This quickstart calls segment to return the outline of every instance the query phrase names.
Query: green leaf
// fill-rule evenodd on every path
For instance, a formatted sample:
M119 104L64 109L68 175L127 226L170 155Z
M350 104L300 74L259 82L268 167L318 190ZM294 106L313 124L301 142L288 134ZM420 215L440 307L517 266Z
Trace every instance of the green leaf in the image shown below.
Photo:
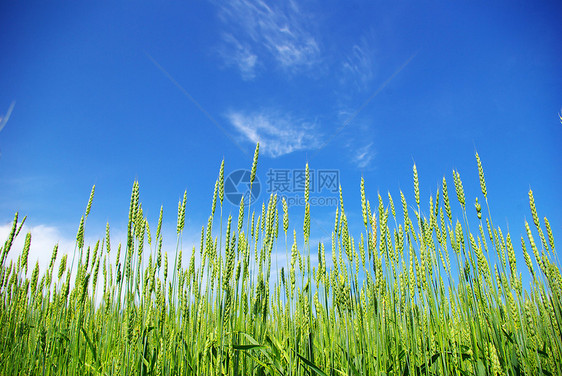
M343 351L346 356L346 358L353 374L356 376L361 376L354 364L351 360L348 353L347 352L341 345L338 345L342 351Z
M252 336L244 332L237 332L247 338L250 343L257 345L259 344Z
M194 372L195 368L193 364L194 363L193 358L193 356L190 350L190 348L187 344L185 340L185 339L182 338L182 340L184 347L185 355L186 355L189 368ZM156 354L154 357L154 364L156 361Z
M513 339L513 335L509 333L502 327L501 328L502 332L503 332L509 341L510 342L513 344L515 344L515 341Z
M398 354L398 359L399 363L401 362L405 355L405 351L404 350L400 350L402 351ZM393 362L387 369L387 374L390 374L393 369L395 364Z
M409 366L410 364L410 360L408 355L406 358L406 364L402 374L402 376L409 376L410 372Z
M233 345L233 348L237 350L247 351L248 350L265 348L265 346L256 344L257 345L251 344L249 345ZM226 348L226 345L225 346Z
M421 374L425 373L426 369L427 368L431 367L431 366L440 355L440 353L437 353L433 355L428 362L421 365L417 367L416 374Z
M92 342L83 327L81 327L81 330L84 335L90 349L94 358L95 363L97 364L98 362L97 357L97 353L94 347Z
M275 367L280 374L284 374L284 369L281 365L284 359L286 363L289 363L289 359L288 355L280 346L278 341L274 337L269 334L266 334L265 339L272 353L272 362Z
M295 352L296 355L307 365L317 374L322 376L326 376L328 375L321 370L313 363L312 362L301 355L299 353Z
M265 338L268 343L269 343L273 350L275 350L280 354L281 354L286 362L290 361L288 353L286 352L280 342L272 335L268 333Z

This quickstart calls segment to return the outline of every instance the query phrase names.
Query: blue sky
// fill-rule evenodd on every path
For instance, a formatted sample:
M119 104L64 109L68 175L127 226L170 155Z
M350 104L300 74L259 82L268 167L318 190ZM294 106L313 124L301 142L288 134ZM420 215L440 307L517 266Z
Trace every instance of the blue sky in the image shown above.
M199 230L208 218L215 179L222 159L226 159L226 173L250 167L256 140L262 143L258 171L262 189L259 201L267 197L267 171L302 169L308 160L311 169L338 171L349 221L361 230L359 185L361 176L365 177L368 198L374 202L389 190L398 204L400 188L413 205L412 164L417 163L424 206L445 175L452 188L452 169L459 169L473 216L473 197L481 197L474 153L477 149L484 164L493 219L516 238L524 234L524 219L531 221L526 193L532 187L540 216L548 216L559 243L562 235L562 126L558 115L562 106L561 7L555 2L505 1L486 4L482 2L278 1L235 0L228 2L209 1L173 2L3 2L0 6L0 115L16 102L9 120L0 133L0 224L5 231L17 210L28 217L28 228L36 231L38 245L58 241L70 248L92 185L96 183L96 196L86 232L99 239L108 220L118 239L125 229L132 182L139 179L144 212L155 226L160 206L164 205L165 225L174 236L177 202L188 189L186 241L198 243ZM334 206L313 206L313 238L322 240L332 230ZM302 229L303 207L292 207L291 228ZM225 213L237 213L236 206L225 203ZM336 197L329 191L312 194L319 197Z

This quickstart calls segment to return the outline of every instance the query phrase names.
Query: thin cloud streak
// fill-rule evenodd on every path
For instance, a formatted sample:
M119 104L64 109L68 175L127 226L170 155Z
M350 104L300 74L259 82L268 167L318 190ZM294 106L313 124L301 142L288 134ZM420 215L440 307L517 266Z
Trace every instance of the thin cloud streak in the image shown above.
M280 67L294 71L308 68L316 64L320 58L320 49L318 41L307 29L307 20L299 8L296 2L290 1L285 6L275 5L268 5L265 1L257 0L236 0L219 4L219 16L228 29L228 33L223 34L224 50L220 53L228 64L237 66L240 70L243 77L251 77L255 72L256 64L268 57L273 58Z
M363 169L368 167L373 159L376 153L372 150L373 143L372 142L368 144L355 150L355 154L353 160L357 165L358 168Z
M15 101L13 101L8 109L8 110L4 116L0 116L0 131L4 128L8 121L15 106Z
M228 66L236 66L240 72L243 80L253 80L256 76L256 70L258 66L258 56L252 52L251 48L247 43L243 43L238 40L231 34L225 33L222 39L227 43L228 47L220 51L219 53Z
M301 119L296 119L289 115L280 115L273 111L265 111L248 113L233 111L226 115L230 122L245 140L254 144L260 141L260 151L269 156L275 158L300 150L308 150L317 148L320 144L321 136L317 132L315 123L308 122Z
M145 53L148 58L168 79L200 110L215 126L237 146L244 154L249 155L247 151L243 149L235 139L201 106L186 90L183 86L179 84L171 74L166 70L149 54L145 50Z
M342 84L353 83L358 88L363 90L367 88L374 77L374 69L375 65L373 48L369 38L365 36L360 39L359 43L354 44L342 64L342 71L343 75L341 80Z
M410 56L391 76L384 81L370 97L365 100L359 108L350 116L346 120L332 135L329 139L320 146L319 149L312 157L315 157L318 153L341 133L355 118L372 100L412 61L419 51Z

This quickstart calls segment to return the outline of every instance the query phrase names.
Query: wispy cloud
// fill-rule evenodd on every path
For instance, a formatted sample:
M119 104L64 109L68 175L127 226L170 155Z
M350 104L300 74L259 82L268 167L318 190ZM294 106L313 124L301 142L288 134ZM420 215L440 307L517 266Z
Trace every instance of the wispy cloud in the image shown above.
M342 63L342 70L343 74L342 79L342 83L352 83L360 89L366 89L374 77L375 73L375 56L372 39L368 34L359 39L359 42L353 45Z
M227 2L216 3L219 8L219 16L229 31L223 34L224 50L221 54L228 64L236 65L244 78L252 78L255 73L256 63L267 58L272 58L282 69L297 70L309 67L318 62L320 57L320 49L318 40L308 29L310 21L294 1L267 4L264 0L236 0Z
M244 139L252 143L260 142L260 148L265 154L274 158L296 151L303 150L309 150L318 148L321 143L322 136L317 129L316 123L296 118L287 114L282 114L276 111L261 111L248 113L237 111L232 111L227 114L227 118Z
M0 115L0 131L4 128L10 117L12 112L15 105L15 101L13 102L12 102L5 115Z
M258 63L258 57L251 49L248 43L242 43L231 34L225 33L222 38L226 43L225 47L219 53L227 65L232 65L237 67L241 75L244 80L251 80L255 78L256 74L256 70Z
M356 164L358 168L363 169L369 167L372 161L376 154L373 149L373 144L372 142L366 145L355 149L353 156L353 162Z
M372 168L372 165L375 160L377 155L375 143L373 140L375 139L375 132L373 128L373 119L369 118L358 121L352 129L343 130L338 139L344 140L340 146L346 151L341 154L347 156L347 162L356 168L362 170ZM342 107L339 112L339 117L345 119L353 111Z
M15 106L15 102L16 101L12 102L7 111L5 115L1 116L0 117L0 131L3 129L10 117L13 110Z

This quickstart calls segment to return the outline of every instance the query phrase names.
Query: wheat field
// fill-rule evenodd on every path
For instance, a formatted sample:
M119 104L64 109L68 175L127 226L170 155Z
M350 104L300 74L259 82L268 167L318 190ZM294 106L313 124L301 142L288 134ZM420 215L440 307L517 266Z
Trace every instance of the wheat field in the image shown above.
M94 188L79 226L74 253L59 257L56 245L46 271L28 264L31 234L19 234L24 223L16 213L11 231L0 251L0 374L7 375L562 375L562 277L559 270L552 231L548 219L538 217L532 191L528 191L532 224L525 223L526 237L515 238L492 223L482 162L476 153L481 196L474 204L466 200L460 174L454 170L451 184L444 176L441 186L422 207L417 169L413 166L414 203L408 204L402 191L396 206L390 193L370 203L363 179L360 184L364 230L351 234L341 189L330 242L312 245L309 188L305 187L305 207L301 217L289 219L287 203L273 195L261 205L240 206L237 218L223 218L224 184L224 160L220 168L208 222L202 226L200 244L188 250L181 247L186 214L187 194L178 204L176 253L163 253L162 212L152 228L141 207L139 182L133 184L125 243L111 249L109 223L105 236L94 245L85 245L85 229L94 196ZM283 252L288 262L281 268L272 268L272 252ZM23 250L11 249L17 236L26 236ZM259 143L252 163L251 180L256 176ZM515 253L524 255L525 265L518 261Z

